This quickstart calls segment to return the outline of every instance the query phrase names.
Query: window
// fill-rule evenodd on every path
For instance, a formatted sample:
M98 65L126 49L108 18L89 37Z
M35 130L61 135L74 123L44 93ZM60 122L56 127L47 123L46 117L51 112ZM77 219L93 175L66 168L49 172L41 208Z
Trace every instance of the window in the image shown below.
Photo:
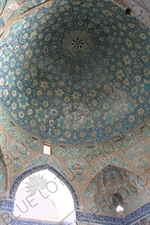
M52 146L48 144L44 144L43 149L43 153L46 154L51 155L52 153Z
M66 185L54 174L47 169L45 169L32 174L25 178L20 184L18 188L16 193L14 209L13 214L20 219L26 219L42 221L58 222L62 221L69 215L74 211L74 202L70 191Z

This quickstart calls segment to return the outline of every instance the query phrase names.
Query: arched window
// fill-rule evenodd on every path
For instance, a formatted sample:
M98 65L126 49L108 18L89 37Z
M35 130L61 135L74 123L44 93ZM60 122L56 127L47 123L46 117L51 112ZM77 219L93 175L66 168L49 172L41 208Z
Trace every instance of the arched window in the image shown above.
M16 193L13 214L16 217L24 219L28 219L32 220L32 219L40 221L48 221L57 223L62 221L68 216L75 210L73 198L69 189L57 176L47 169L45 169L31 174L22 181L19 186Z

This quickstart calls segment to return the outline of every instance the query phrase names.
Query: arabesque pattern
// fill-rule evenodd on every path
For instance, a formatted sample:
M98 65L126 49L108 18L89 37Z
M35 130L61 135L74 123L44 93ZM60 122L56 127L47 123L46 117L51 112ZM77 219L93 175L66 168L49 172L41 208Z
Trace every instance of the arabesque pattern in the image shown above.
M114 193L117 193L121 195L123 199L123 206L126 213L127 213L133 209L137 205L139 206L138 207L144 203L149 197L149 192L146 190L149 190L149 182L145 175L145 174L139 176L124 169L116 167L116 166L109 165L96 175L96 177L91 181L86 190L84 196L85 201L84 206L85 211L89 211L89 210L93 213L98 213L107 215L107 213L110 214L114 215L116 212L116 208L113 202L113 197Z
M125 16L124 10L120 9L116 4L107 0L78 0L72 1L66 0L62 1L32 0L27 1L21 0L0 0L0 36L0 148L1 153L0 166L0 198L7 198L12 185L10 198L14 198L15 192L21 180L31 173L44 168L48 168L56 174L56 179L60 178L69 185L73 195L77 211L77 219L87 225L88 221L100 224L130 225L143 218L150 213L149 204L145 205L150 199L150 185L149 181L150 173L149 162L150 152L150 62L150 33L149 28L133 16ZM114 0L125 9L127 6L132 7L133 14L148 24L150 17L146 10L142 12L140 8L131 3L139 3L143 8L145 0L129 0ZM112 202L112 197L115 192L120 193L123 198L126 216L122 218L117 218L114 206ZM45 142L52 143L52 155L43 155L43 146ZM0 200L1 210L12 211L12 202ZM34 222L13 219L11 224L29 224ZM128 215L127 214L141 206L141 208Z
M57 1L42 7L23 17L8 28L1 39L1 56L0 60L1 70L1 76L0 80L1 88L1 102L13 120L24 128L46 140L53 143L84 144L108 140L119 134L125 134L128 130L133 128L138 125L141 117L145 118L149 116L149 106L150 102L149 95L150 89L149 76L150 70L149 61L150 45L149 41L150 33L146 26L132 17L125 18L123 10L119 9L114 3L103 1L99 2L98 0L86 2L83 0L72 3ZM73 48L72 41L77 39L82 40L82 48Z

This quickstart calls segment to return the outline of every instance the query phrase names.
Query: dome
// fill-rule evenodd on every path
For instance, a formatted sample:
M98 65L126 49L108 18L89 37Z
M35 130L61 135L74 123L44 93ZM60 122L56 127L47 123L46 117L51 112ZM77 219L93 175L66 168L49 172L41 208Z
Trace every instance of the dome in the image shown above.
M125 15L124 11L114 4L109 1L100 0L78 1L63 1L57 0L36 9L20 18L6 29L1 39L0 62L0 67L1 103L13 122L24 128L33 135L40 137L50 143L58 143L86 145L109 140L114 138L119 135L123 135L133 128L138 126L149 116L150 94L150 85L149 81L150 67L149 59L150 49L150 33L148 27L134 17Z

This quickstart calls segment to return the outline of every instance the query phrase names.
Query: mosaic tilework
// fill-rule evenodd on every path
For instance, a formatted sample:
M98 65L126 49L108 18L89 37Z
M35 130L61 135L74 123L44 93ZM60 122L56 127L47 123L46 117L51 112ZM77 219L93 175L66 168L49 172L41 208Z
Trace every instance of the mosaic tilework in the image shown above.
M133 167L123 162L123 160L118 157L114 156L110 157L104 158L103 159L97 162L93 169L92 173L90 174L88 178L89 178L90 181L98 172L99 171L105 167L109 165L115 165L119 167L123 167L128 170L132 170Z
M0 125L5 131L6 134L7 132L7 137L8 139L12 138L17 142L24 145L25 146L30 150L32 150L38 152L42 152L43 147L43 143L35 136L32 137L30 133L27 132L23 129L22 129L12 122L8 116L7 116L5 111L0 105Z
M87 225L87 223L90 225L92 225L97 224L92 222L92 223L86 221L82 222L84 221L81 221L77 223L80 225ZM97 223L100 225L104 225L106 223Z
M147 215L146 213L150 213L149 212L148 208L149 204L144 205L146 206L140 208L128 215L122 218L109 217L105 216L101 216L96 214L92 214L79 211L76 212L78 222L79 221L84 221L84 223L82 224L86 225L90 223L96 224L95 223L102 225L100 224L115 225L141 225L141 223L139 222L134 222L138 220L139 220Z
M76 217L78 221L86 221L88 225L88 222L99 224L106 225L120 225L124 224L121 222L123 222L121 218L110 217L106 216L102 216L94 214L87 213L79 211L76 212Z
M139 220L140 220L150 214L150 203L148 203L135 211L126 216L122 218L117 218L113 217L103 216L95 214L86 213L81 211L76 211L76 220L82 222L84 222L84 225L86 225L90 223L95 224L106 225L131 225L131 224L135 225L139 225L139 222L135 222ZM22 220L12 219L12 221L11 225L32 225L30 224L37 225L41 225L52 224L50 223L44 223L34 222ZM8 200L0 200L0 205L4 211L12 211L13 207L13 202ZM62 223L63 225L65 224L63 223Z
M122 151L126 148L130 147L138 141L144 140L144 139L148 138L150 134L150 130L145 127L147 129L142 129L139 133L139 135L132 133L130 137L128 141L128 136L123 139L120 140L122 141L115 142L111 142L102 144L100 145L99 143L97 151L101 151L102 152L101 157L106 156L110 154L118 151ZM36 151L41 148L41 153L42 149L42 143L38 143L36 140L32 140L26 132L20 131L22 130L17 128L19 127L13 125L7 118L4 113L3 114L1 110L1 115L0 122L6 130L8 134L17 140L23 142L23 144L24 144L31 149L36 150ZM89 153L94 159L95 155L93 154L96 150L96 149L92 147L89 148L85 146L83 147L67 147L63 146L61 147L56 145L54 146L53 147L53 155L55 155L61 157L69 158L69 157L73 158L77 158L86 157ZM108 151L106 147L109 147L109 151ZM131 137L132 140L130 140Z
M31 161L34 156L34 152L36 153L38 152L42 152L43 148L43 143L38 141L34 139L26 132L19 128L13 124L11 122L5 115L3 111L0 110L0 146L1 150L0 163L0 195L1 197L5 197L6 191L6 179L7 181L7 185L14 179L23 168L26 163ZM7 174L6 172L7 169Z
M123 198L123 205L126 214L143 204L147 201L148 201L149 197L147 195L148 183L146 186L146 177L143 176L145 175L140 176L140 177L133 173L129 172L130 171L110 165L106 167L100 172L97 175L90 183L84 195L85 200L84 205L84 209L85 211L89 211L89 210L95 213L109 215L111 214L114 215L116 211L116 209L112 201L112 197L115 192L119 193Z
M33 0L28 1L16 0L1 0L0 3L0 16L1 14L0 20L0 35L3 31L3 29L1 27L4 27L7 23L8 22L20 15L21 15L34 7L38 6L43 3L50 1L48 0L37 0L39 1ZM135 16L149 26L150 24L150 18L148 13L150 9L150 7L148 3L148 0L143 0L139 2L138 0L114 0L113 2L117 3L118 5L124 9L125 9L128 7L132 8L133 12L134 17Z
M113 225L113 224L118 225L131 225L131 224L135 225L139 225L139 222L136 222L150 214L150 203L148 203L133 212L122 218L118 218L102 216L94 214L87 213L80 211L77 212L76 217L77 215L77 220L81 221L85 221L93 223L99 223Z
M11 200L6 200L0 199L0 209L3 210L8 211L12 211L14 206L14 202Z
M136 126L141 116L147 117L149 114L149 95L150 87L148 75L150 70L149 61L150 48L149 41L150 32L146 26L132 17L125 19L124 12L112 3L104 1L101 4L97 1L89 1L88 5L84 1L74 2L70 4L65 0L62 4L59 0L51 5L46 5L19 20L9 27L2 37L1 44L1 54L0 65L2 65L0 83L3 87L1 90L1 103L6 108L8 113L15 122L33 133L52 142L82 144L97 141L107 140L121 133L126 133L128 128ZM72 41L78 36L83 42L83 46L76 49L72 47ZM30 63L32 57L32 66Z
M115 138L124 134L121 130L120 124L116 123L116 118L121 122L126 118L125 123L128 121L131 131L137 122L139 124L142 122L140 121L141 115L144 120L149 116L149 83L149 77L148 77L150 73L149 68L149 63L142 60L146 60L142 54L146 48L146 44L141 44L146 42L144 42L140 35L141 30L142 28L144 32L148 30L140 22L138 27L143 26L137 31L135 39L138 39L138 45L135 41L133 49L141 47L136 53L136 55L138 51L140 54L135 60L133 55L129 54L132 60L132 64L131 69L128 64L123 66L123 69L127 69L128 74L130 68L134 74L134 76L130 76L130 72L127 76L126 72L124 78L122 74L117 75L115 78L111 78L117 70L112 69L115 64L115 63L121 61L126 52L122 52L126 49L122 49L121 54L121 58L116 61L112 61L113 55L111 57L111 48L113 44L107 37L112 35L116 41L118 37L118 44L119 42L119 36L116 35L119 30L121 34L125 33L126 26L128 31L125 35L125 39L121 38L124 42L119 44L121 49L126 43L127 37L128 34L133 45L132 35L134 35L133 29L128 28L129 21L131 22L132 18L125 18L122 11L117 8L116 12L112 10L112 15L116 14L115 15L118 20L118 24L117 22L111 19L104 24L99 22L95 20L93 16L94 14L98 15L99 20L102 15L107 14L107 3L105 8L101 6L99 6L103 11L103 13L96 12L96 7L91 8L89 0L89 6L91 9L89 10L87 6L84 5L84 0L81 9L79 9L79 2L71 3L66 1L66 3L61 3L61 6L54 3L51 7L51 10L55 10L57 7L63 10L58 12L52 12L51 15L56 14L57 22L55 27L51 24L46 25L47 16L45 14L46 20L36 13L36 11L32 13L33 18L33 22L31 16L26 16L23 20L23 33L20 32L22 28L19 24L19 21L14 24L11 33L14 29L18 29L18 33L14 32L14 36L9 39L6 43L6 47L2 42L2 50L5 60L3 57L4 69L1 70L1 63L0 66L0 82L0 86L4 85L4 89L0 87L1 91L0 96L2 103L6 104L5 106L12 110L12 106L13 102L17 103L18 108L13 111L13 115L9 115L12 119L10 124L10 119L7 118L4 111L2 107L0 109L0 121L1 125L5 128L7 132L8 148L11 149L12 153L16 153L15 143L14 139L19 141L18 148L23 150L24 145L19 145L22 143L29 148L31 154L33 149L36 152L42 152L42 139L47 139L50 143L51 139L51 136L47 138L46 133L49 127L51 130L50 135L52 135L54 143L58 141L58 144L53 148L53 152L55 156L67 158L84 158L87 154L91 154L94 159L95 155L92 153L97 149L96 144L101 152L102 150L102 158L108 156L105 158L94 164L94 168L90 170L87 166L89 164L81 164L84 169L84 172L87 173L89 180L93 178L99 171L110 164L116 166L129 170L133 169L131 162L134 159L135 164L134 166L141 170L147 168L149 162L148 159L150 158L145 156L149 156L148 153L149 148L148 147L149 143L141 144L137 146L133 146L139 141L146 140L149 136L150 133L147 127L143 129L139 134L133 132L132 135L133 136L132 140L127 141L126 139L131 139L129 138L125 138L118 141L117 142L113 140L108 143L96 143L102 140L105 135L107 140L115 136ZM28 158L26 164L23 158L24 166L24 171L35 166L40 165L46 163L57 169L59 173L64 174L61 164L66 168L70 168L73 162L72 159L67 161L62 161L60 165L59 160L55 160L54 158L50 159L40 155L41 156L37 155L34 160ZM87 64L86 58L90 52L90 47L95 49L94 56L98 57L99 50L96 49L96 47L93 47L93 40L97 39L98 35L93 33L91 32L94 30L102 33L98 34L102 39L104 37L105 50L101 49L102 58L98 58L96 61L97 64L101 66L101 61L107 68L107 61L103 60L107 58L112 67L108 68L108 72L104 69L101 73L101 70L92 72L92 75L87 71L93 71L93 68L97 68L92 60L93 54ZM48 89L46 86L39 87L36 82L38 80L34 73L34 69L40 70L40 84L44 84L46 75L52 75L52 80L49 76L48 82L46 79L52 90L56 91L48 94L46 100L42 97L44 96ZM31 82L31 89L34 85L36 91L31 90L32 97L37 100L36 90L39 94L42 89L44 94L39 96L42 106L42 111L36 111L33 109L39 110L38 106L35 105L37 101L32 102L33 114L31 109L29 109L32 99L29 99L29 93L27 93L28 88L30 88L30 80ZM38 137L38 139L41 134L41 139L37 140L33 139L26 131L28 122L33 119L35 119L38 125L33 129L32 125L30 130L34 137ZM102 216L98 223L107 224L111 224L110 221L112 221L112 224L117 224L117 220L112 217L108 219ZM65 32L57 37L58 31L63 24L59 20L60 14L64 19L65 17L69 20L64 22L65 26ZM42 35L44 34L43 30L48 28L52 30L52 36L48 41L46 37L42 37L44 39L40 39ZM26 64L24 70L26 71L22 75L18 73L18 70L15 71L15 77L13 73L14 67L22 69L21 63L25 60ZM62 44L61 47L66 58L57 58L58 50L54 48L60 46L59 40ZM121 16L126 21L125 26L116 30L112 31L114 23L121 26L124 22L121 22ZM65 143L76 144L80 144L83 145L77 148L73 147L67 147ZM50 55L51 62L47 62L43 60L49 55L49 51L54 53L54 57ZM144 73L141 78L138 73L139 71L138 63L140 63L143 62L145 63L139 65L142 66L140 73L143 69ZM98 84L102 82L102 85L96 89L96 94L93 92L92 85ZM37 61L32 62L35 66L35 68L28 68L28 64L32 58ZM79 61L82 57L84 62L86 61L86 65L81 72L81 64ZM44 118L43 119L43 115L48 115L47 114L42 114L47 112L51 114L51 122L49 125L49 118ZM100 102L96 100L103 100L100 98L104 98L103 103L109 103L109 106L107 110L107 104L101 107ZM71 74L72 69L74 73L74 76L71 76L71 83L67 79L67 74ZM106 74L108 81L104 86L102 76ZM44 13L49 10L48 6L44 8L39 10L38 12ZM70 10L73 10L74 22L69 18ZM70 32L72 22L73 26L77 23L76 27L80 28ZM114 156L109 157L110 154L114 153L118 154L122 152L122 156L120 157ZM18 222L14 220L13 223L16 224L30 224L26 221ZM94 25L94 27L88 27L85 33L84 28L85 24ZM13 53L16 53L15 59L19 62L13 65ZM133 218L135 219L130 218L127 224L131 224L132 220L134 224L136 220L134 215ZM131 119L135 118L135 123L130 121L128 119L128 113L132 116ZM61 79L57 73L61 71L63 75L64 70L66 73ZM135 87L136 90L130 90L130 85L135 85L137 82L137 88ZM102 107L103 109L102 115L97 114L97 106L99 111ZM54 47L53 49L50 48L53 46L49 46L49 42L53 39ZM20 85L19 81L25 83L25 87L23 87L23 92ZM3 71L8 68L10 69L10 73L6 80L7 71ZM57 116L57 109L61 110L62 110L62 115ZM71 47L71 52L73 48L73 51L72 55L70 55L70 50L67 43L70 43ZM19 124L18 118L22 122L21 127L16 126L16 124ZM98 125L97 121L101 120L101 118L105 122ZM44 128L43 123L47 124L48 121L48 128L46 126L46 132L45 132ZM89 48L85 43L85 35L88 43L90 43ZM29 78L23 75L29 70ZM68 62L63 62L70 57L72 63ZM79 69L82 74L81 80L79 80ZM51 106L48 112L47 106L45 101ZM110 28L110 35L108 35L108 31L105 25ZM10 18L10 20L17 15L17 11ZM83 16L81 19L78 15L81 11ZM124 152L126 148L131 148L130 151ZM3 18L0 18L0 24L3 24ZM116 52L118 48L114 47L114 55ZM23 111L26 119L24 119L22 114L21 110ZM45 47L41 44L42 40L44 40ZM63 96L66 100L66 101L61 102L61 97L63 100ZM118 220L120 224L124 224L122 220ZM27 43L26 40L30 38L31 42ZM113 86L110 86L109 81L112 81ZM128 127L125 127L126 128L125 133L129 131ZM147 194L150 194L150 189L147 189ZM88 18L85 18L87 12L89 14ZM37 45L39 46L39 52L34 52L38 49ZM70 103L68 102L68 98L72 98ZM67 130L67 137L65 136L66 134L63 130ZM128 96L123 95L129 91ZM110 131L110 127L114 133L113 135ZM38 24L43 20L43 25ZM144 105L144 113L143 110L138 108L139 107L143 108ZM148 60L150 59L146 49ZM87 88L86 96L84 88ZM73 92L77 92L82 96L77 96L77 93ZM121 159L125 155L125 161ZM19 170L19 165L16 161L16 167L17 165ZM62 40L56 39L61 36ZM31 45L33 45L33 51L32 53ZM117 84L120 84L120 89L118 88ZM3 146L3 150L5 150L5 143ZM11 13L8 12L8 19ZM85 98L83 102L81 101L84 96ZM7 32L3 39L4 40L7 35ZM71 65L71 70L67 65ZM95 1L94 4L96 5L98 1ZM83 32L79 32L80 29L83 30ZM130 105L129 103L130 99L132 101ZM61 133L60 135L58 134L60 129ZM17 172L14 176L13 179L16 177ZM17 1L19 5L21 1ZM66 99L65 94L68 93ZM92 216L88 216L90 217L92 222ZM41 59L39 56L42 53ZM10 90L8 95L7 90ZM28 9L24 7L25 11ZM43 71L45 74L41 75ZM98 77L99 81L95 79ZM84 84L84 77L86 82ZM102 91L100 93L98 88ZM85 182L81 184L84 186ZM25 4L28 4L26 0ZM117 12L121 13L119 14L118 16ZM80 35L82 37L76 37ZM65 86L63 82L66 82ZM136 91L138 87L139 91ZM110 109L112 106L112 112ZM100 132L100 131L102 131L102 136ZM114 152L111 152L113 148ZM85 50L85 45L86 47L86 53ZM42 47L43 49L44 54L42 51ZM109 27L107 22L109 22ZM98 29L99 27L103 29ZM48 35L49 30L47 30ZM63 34L65 36L62 38ZM33 44L37 43L35 46ZM87 94L88 90L90 92ZM140 115L138 114L140 110ZM115 112L117 116L115 117ZM44 119L47 121L45 123ZM64 145L62 147L59 145ZM118 54L115 56L118 57ZM14 77L14 80L11 78ZM60 83L57 81L60 80ZM65 90L65 93L62 92ZM55 108L56 110L52 111ZM66 12L68 13L66 16ZM69 34L67 38L68 32ZM88 66L88 70L86 66ZM0 139L0 143L2 142ZM94 216L93 220L95 220ZM0 8L1 10L1 3ZM71 131L71 137L70 134ZM100 135L100 137L97 136ZM82 181L82 179L79 180Z
M84 158L88 156L86 155L91 155L91 157L95 158L98 154L100 158L108 156L109 156L114 153L121 152L128 148L131 148L137 144L137 143L145 140L145 144L147 139L149 139L150 135L150 119L149 119L145 121L141 119L141 122L143 125L129 132L125 135L119 135L113 138L113 140L102 143L94 143L94 145L88 146L83 146L79 147L75 146L66 146L65 144L62 146L55 144L53 147L53 155L63 158Z
M150 221L150 216L148 216L146 217L141 220L140 221L140 225L149 225Z
M49 165L59 172L59 173L64 174L65 174L65 170L64 172L61 165L61 161L60 163L59 160L53 157L48 157L44 155L39 155L35 157L31 162L26 165L25 164L24 171L25 171L29 169L32 169L33 167L42 165L47 164Z
M20 168L25 171L39 165L48 164L59 172L72 182L72 175L70 169L74 175L73 183L81 195L83 196L84 192L84 188L86 188L88 183L97 175L99 171L103 170L106 166L111 165L117 166L125 169L129 171L134 171L134 169L144 169L148 167L147 163L148 163L147 159L150 157L149 153L149 144L148 139L142 143L138 144L138 140L141 135L141 131L140 133L134 141L134 145L137 141L137 144L131 148L120 151L120 148L118 148L118 156L114 155L105 157L106 156L99 157L99 160L93 157L92 162L88 163L85 159L83 154L81 159L73 157L75 159L63 160L58 158L54 156L46 157L48 156L42 154L36 155L36 154L31 157L27 157L29 158L23 157L20 161L24 165L20 167L17 163L17 160L14 165L10 165L13 172L13 176L11 179L12 182L20 172ZM16 154L18 151L24 151L24 146L18 144L16 149L16 144L13 138L13 134L8 138L7 145L12 154ZM94 150L91 148L85 148L88 150L86 151L87 155L86 156ZM149 198L150 188L146 190L147 198ZM5 141L1 139L1 143L3 143L3 148L5 151ZM80 152L80 149L84 152L84 147L76 149L76 151ZM11 123L7 123L13 127L10 131L16 129ZM83 188L78 189L78 185L79 181L82 187ZM79 169L76 168L76 162L79 162ZM140 204L138 201L137 206L133 206L135 209ZM69 155L71 155L72 148L70 148L70 152ZM148 134L148 130L143 134ZM32 154L32 149L30 149L30 154ZM14 172L13 168L15 168L17 172ZM122 155L125 158L122 161ZM5 128L9 130L9 126ZM134 158L134 166L132 164ZM84 173L81 175L82 171ZM3 117L3 121L5 121L4 119ZM140 173L140 171L137 172Z
M85 146L79 147L71 146L67 147L67 146L54 145L53 148L53 155L63 158L84 158L88 156L86 155L91 155L94 159L101 151L101 155L99 155L99 159L101 156L102 158L110 155L116 152L121 152L125 150L126 148L130 148L137 143L147 139L150 137L150 120L146 120L145 127L141 126L141 129L135 129L131 132L124 136L117 136L114 140L100 144L96 144L96 146ZM0 106L0 125L4 128L8 135L9 140L12 136L13 140L11 138L11 142L14 143L15 139L18 143L23 143L23 145L27 147L29 150L33 150L37 152L42 152L43 144L43 143L30 137L28 133L24 130L19 128L16 124L13 124L4 111ZM146 149L144 150L143 151L147 151L147 147L145 145L141 145L140 149L141 154L142 152L142 148ZM135 146L132 151L137 151L137 147ZM5 146L3 146L3 151L5 150ZM12 149L14 149L14 144L13 145L12 143L13 147ZM145 121L140 120L144 123Z
M114 2L120 6L125 10L128 8L130 8L132 11L132 15L133 15L140 20L149 26L150 26L150 14L149 16L150 10L150 1L148 0L139 0L141 1L137 0L114 0Z
M145 217L150 214L150 203L148 203L146 204L133 212L123 218L124 225L130 225L135 222Z
M126 6L126 8L128 7L132 9L132 14L136 16L136 17L144 22L150 27L150 0L140 0L142 1L136 0L124 0L124 2Z
M149 142L147 141L143 142L145 143L139 144L136 146L127 151L126 152L124 155L124 160L129 163L130 162L132 161L130 160L135 160L134 168L135 166L138 169L143 169L147 167L148 167L149 163L148 160L149 162L149 153L150 155L149 151L150 149ZM146 156L147 153L147 158Z
M0 3L0 14L5 22L4 24L0 24L2 28L8 21L10 21L15 18L19 15L23 14L24 13L30 9L43 3L49 1L47 0L37 0L39 1L33 0L26 0L28 1L20 0L1 0Z

